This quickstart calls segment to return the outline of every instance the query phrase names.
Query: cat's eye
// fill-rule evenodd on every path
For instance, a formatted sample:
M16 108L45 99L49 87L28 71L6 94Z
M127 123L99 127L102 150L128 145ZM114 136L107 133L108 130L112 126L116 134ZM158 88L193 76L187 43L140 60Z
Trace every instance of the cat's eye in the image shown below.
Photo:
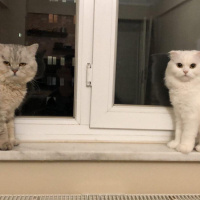
M196 64L192 63L190 66L191 69L192 67L192 69L196 67Z
M2 62L7 66L10 66L10 62L6 61Z
M177 63L177 67L182 68L183 67L182 63Z
M27 64L25 63L20 63L19 66L25 66Z

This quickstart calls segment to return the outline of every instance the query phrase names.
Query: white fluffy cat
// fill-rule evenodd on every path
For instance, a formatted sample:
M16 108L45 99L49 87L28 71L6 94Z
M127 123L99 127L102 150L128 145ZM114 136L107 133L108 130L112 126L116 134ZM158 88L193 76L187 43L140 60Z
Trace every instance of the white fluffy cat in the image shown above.
M173 148L183 153L188 153L192 151L195 145L195 140L200 129L200 51L173 51L169 52L170 56L170 60L167 67L165 74L165 83L169 90L170 100L174 108L176 126L175 129L175 139L168 143L168 147ZM198 145L196 146L196 150L200 152L200 144ZM199 144L200 140L199 138Z

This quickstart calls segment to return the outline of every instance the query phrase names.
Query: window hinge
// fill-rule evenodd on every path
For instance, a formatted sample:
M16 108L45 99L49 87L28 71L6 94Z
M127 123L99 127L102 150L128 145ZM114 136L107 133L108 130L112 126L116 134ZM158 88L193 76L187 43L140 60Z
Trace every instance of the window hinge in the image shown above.
M87 63L86 72L86 85L87 87L91 87L92 85L92 67L91 63Z

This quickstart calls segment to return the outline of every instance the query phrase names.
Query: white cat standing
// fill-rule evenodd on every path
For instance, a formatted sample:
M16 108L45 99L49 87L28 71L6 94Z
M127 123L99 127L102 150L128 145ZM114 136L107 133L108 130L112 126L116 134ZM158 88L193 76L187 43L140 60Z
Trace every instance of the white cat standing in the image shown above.
M170 100L174 108L175 120L175 139L169 142L168 145L171 148L176 148L177 151L184 153L188 153L192 151L195 145L195 140L197 136L200 131L200 51L170 51L170 60L167 66L165 74L165 83L169 90ZM200 151L200 145L197 145L195 150ZM198 138L199 142L200 144L200 138Z
M30 46L14 45L8 45L0 44L0 150L9 150L13 148L13 146L17 145L18 143L15 138L14 129L14 114L15 110L22 102L27 92L26 84L33 79L37 71L37 64L35 60L35 55L38 48L38 43Z

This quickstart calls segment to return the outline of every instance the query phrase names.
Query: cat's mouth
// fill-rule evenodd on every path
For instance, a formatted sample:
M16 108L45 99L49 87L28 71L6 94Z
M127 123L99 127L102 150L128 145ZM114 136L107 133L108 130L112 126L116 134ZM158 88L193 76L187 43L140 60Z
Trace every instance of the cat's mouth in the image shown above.
M11 77L12 79L16 80L20 77L16 74L13 74Z
M189 76L186 72L185 74L184 72L183 77L189 77Z
M181 79L183 80L181 81L190 81L191 79L191 77L186 74L184 74Z

